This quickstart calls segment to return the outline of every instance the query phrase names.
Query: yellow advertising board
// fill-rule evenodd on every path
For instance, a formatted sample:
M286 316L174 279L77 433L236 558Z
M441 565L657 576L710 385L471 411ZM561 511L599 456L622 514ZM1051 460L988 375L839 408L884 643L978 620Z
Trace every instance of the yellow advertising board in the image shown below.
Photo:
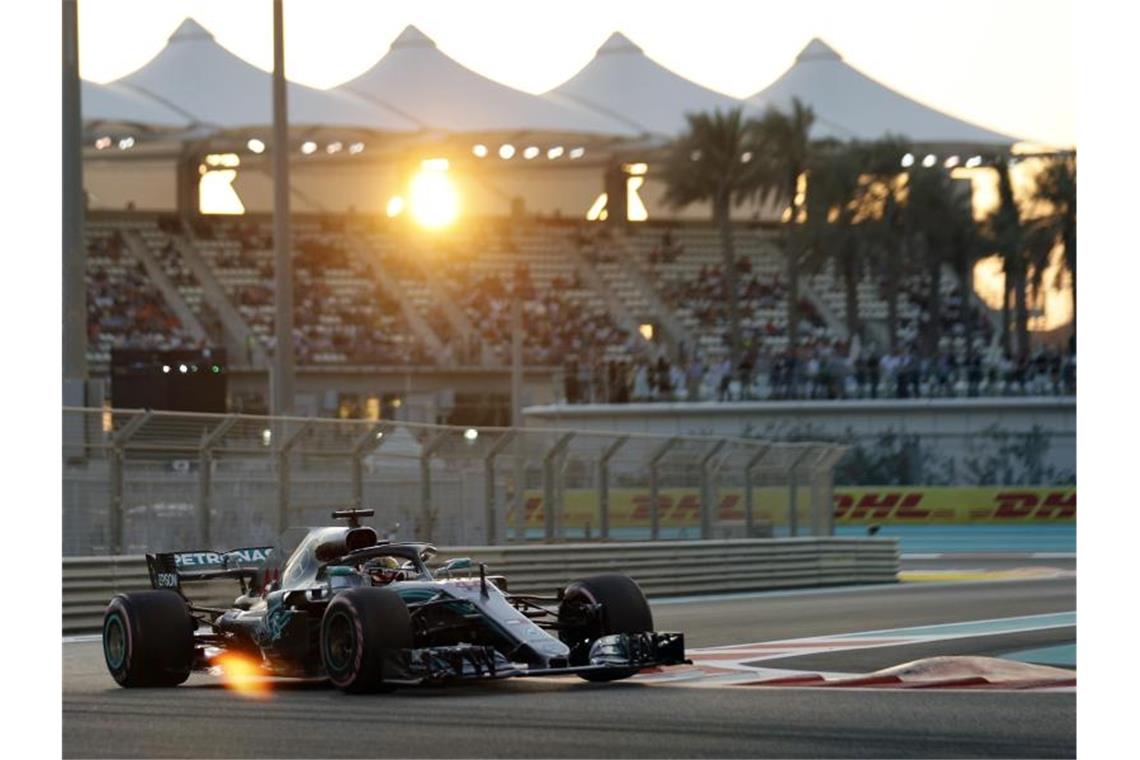
M834 489L835 521L839 524L1071 523L1076 521L1076 487L993 487L866 486ZM657 497L660 526L680 528L698 526L700 519L700 494L697 488L661 488ZM610 525L615 528L647 526L650 519L650 500L648 489L616 488L609 491ZM599 526L598 492L591 489L570 489L563 493L563 524L567 527ZM786 524L788 515L788 489L779 487L754 488L754 516L757 521ZM744 489L723 488L718 490L715 520L733 522L744 520ZM533 527L542 526L545 517L542 492L533 490L526 493L526 523ZM800 521L810 520L810 488L800 487L797 493L797 514ZM514 517L509 510L508 521L513 524Z

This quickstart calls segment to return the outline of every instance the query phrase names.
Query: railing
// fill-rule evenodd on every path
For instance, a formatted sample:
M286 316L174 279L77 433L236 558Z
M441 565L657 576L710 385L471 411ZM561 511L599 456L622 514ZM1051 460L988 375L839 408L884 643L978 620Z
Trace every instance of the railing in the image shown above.
M285 527L328 523L330 510L352 504L376 509L375 526L399 539L421 538L445 545L490 545L575 539L628 540L675 538L719 538L770 535L774 524L791 536L832 534L832 472L845 447L823 443L786 443L694 435L665 436L551 429L465 428L404 422L222 415L65 407L63 414L63 556L118 555L198 546L220 548L269 542Z
M900 557L896 538L860 539L821 537L817 538L547 545L492 547L448 547L437 558L467 556L477 563L486 563L488 572L507 577L509 591L551 595L571 581L599 572L616 571L630 574L650 598L672 595L739 592L845 584L896 583ZM80 634L98 632L106 605L114 594L151 588L143 557L71 557L63 560L63 633ZM199 604L229 606L238 594L237 583L230 580L186 585L186 593Z

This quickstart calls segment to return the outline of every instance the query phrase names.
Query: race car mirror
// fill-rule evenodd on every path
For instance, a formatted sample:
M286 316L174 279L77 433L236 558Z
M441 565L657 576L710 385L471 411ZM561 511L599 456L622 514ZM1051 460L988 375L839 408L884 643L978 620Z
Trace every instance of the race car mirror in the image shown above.
M460 557L448 560L439 570L440 574L447 573L450 577L451 571L456 570L469 569L473 563L469 557Z

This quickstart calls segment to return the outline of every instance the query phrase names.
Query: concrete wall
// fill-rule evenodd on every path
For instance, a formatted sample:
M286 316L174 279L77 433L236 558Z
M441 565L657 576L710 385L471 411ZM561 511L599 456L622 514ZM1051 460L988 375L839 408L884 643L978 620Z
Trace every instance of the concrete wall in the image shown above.
M595 405L551 405L526 407L524 414L527 426L652 433L745 436L787 440L813 439L845 442L868 450L921 448L921 462L914 463L912 482L936 484L1046 484L1075 481L1076 399L1070 398L1018 398L814 401Z

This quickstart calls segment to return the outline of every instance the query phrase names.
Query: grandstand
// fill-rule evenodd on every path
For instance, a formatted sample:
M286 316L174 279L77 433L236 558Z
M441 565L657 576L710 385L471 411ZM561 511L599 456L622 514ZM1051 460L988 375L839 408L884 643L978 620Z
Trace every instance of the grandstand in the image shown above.
M696 361L702 374L695 399L720 397L720 378L713 370L727 356L728 334L719 242L712 228L674 223L638 226L627 234L612 235L596 224L537 220L471 219L445 239L427 238L401 220L358 216L299 216L293 225L296 269L295 342L299 366L351 369L384 366L438 370L506 368L510 362L510 298L517 279L523 295L523 356L526 366L543 370L553 399L615 401L619 392L605 388L616 365L629 388L626 398L673 400L692 396L685 385L675 381L668 392L636 390L638 370L664 360L686 371ZM211 344L227 346L234 365L262 371L273 347L271 223L267 216L201 217L188 229L170 214L93 214L88 222L89 359L94 376L105 375L111 346L177 349ZM801 315L805 323L797 390L782 390L772 371L788 355L786 298L778 233L742 225L738 238L739 294L751 373L731 382L733 397L869 395L858 375L866 355L884 350L850 345L841 318L844 296L840 280L826 267L811 275L802 291ZM966 345L960 319L962 286L949 271L943 278L945 338L940 353L954 368L941 384L937 356L924 358L916 395L988 393L1061 393L1069 389L1062 357L1048 353L1019 373L990 349L991 319L983 311L973 347ZM903 343L912 345L928 315L922 305L923 281L910 277L900 309ZM859 285L859 314L871 333L883 334L885 313L881 282L867 273ZM811 359L821 351L844 359L838 374L851 377L832 390L815 387ZM972 392L965 364L972 347L985 355L983 377ZM566 374L578 374L576 394L567 389ZM643 324L653 326L651 339L638 332ZM883 377L884 396L895 392L888 379ZM211 306L210 291L227 300Z
M849 335L844 277L829 262L812 264L798 279L799 344L789 343L789 292L780 211L758 201L733 210L733 230L743 356L733 367L721 239L701 202L679 210L665 204L659 166L691 109L740 105L752 116L795 95L813 106L828 138L837 126L866 139L898 133L956 166L962 153L1005 154L1016 139L971 125L903 97L857 71L819 39L808 44L785 75L750 99L739 102L695 85L651 60L624 35L613 35L581 74L541 97L514 91L460 66L410 26L366 74L328 92L289 83L293 194L300 212L291 214L294 354L312 394L370 395L369 378L385 377L384 396L418 392L502 399L512 355L513 300L520 299L525 396L538 401L595 402L1056 393L1072 392L1076 358L1048 350L1014 363L999 347L997 318L958 274L945 267L938 284L940 329L933 332L930 272L906 270L898 283L897 351L890 352L885 274L867 266L855 288L861 335ZM265 182L269 76L226 51L205 28L187 18L152 61L119 82L83 85L84 154L91 190L86 218L88 375L106 378L111 348L224 348L243 396L265 398L275 354L275 252ZM449 174L464 196L464 215L429 234L404 213L411 174L429 167ZM199 184L220 169L230 173L240 216L201 214ZM204 69L231 85L221 101L186 71ZM124 187L155 202L116 208ZM151 184L164 173L176 175L160 193ZM881 101L883 112L851 105ZM632 87L639 91L627 104L619 94ZM841 81L849 90L838 94L827 84Z

